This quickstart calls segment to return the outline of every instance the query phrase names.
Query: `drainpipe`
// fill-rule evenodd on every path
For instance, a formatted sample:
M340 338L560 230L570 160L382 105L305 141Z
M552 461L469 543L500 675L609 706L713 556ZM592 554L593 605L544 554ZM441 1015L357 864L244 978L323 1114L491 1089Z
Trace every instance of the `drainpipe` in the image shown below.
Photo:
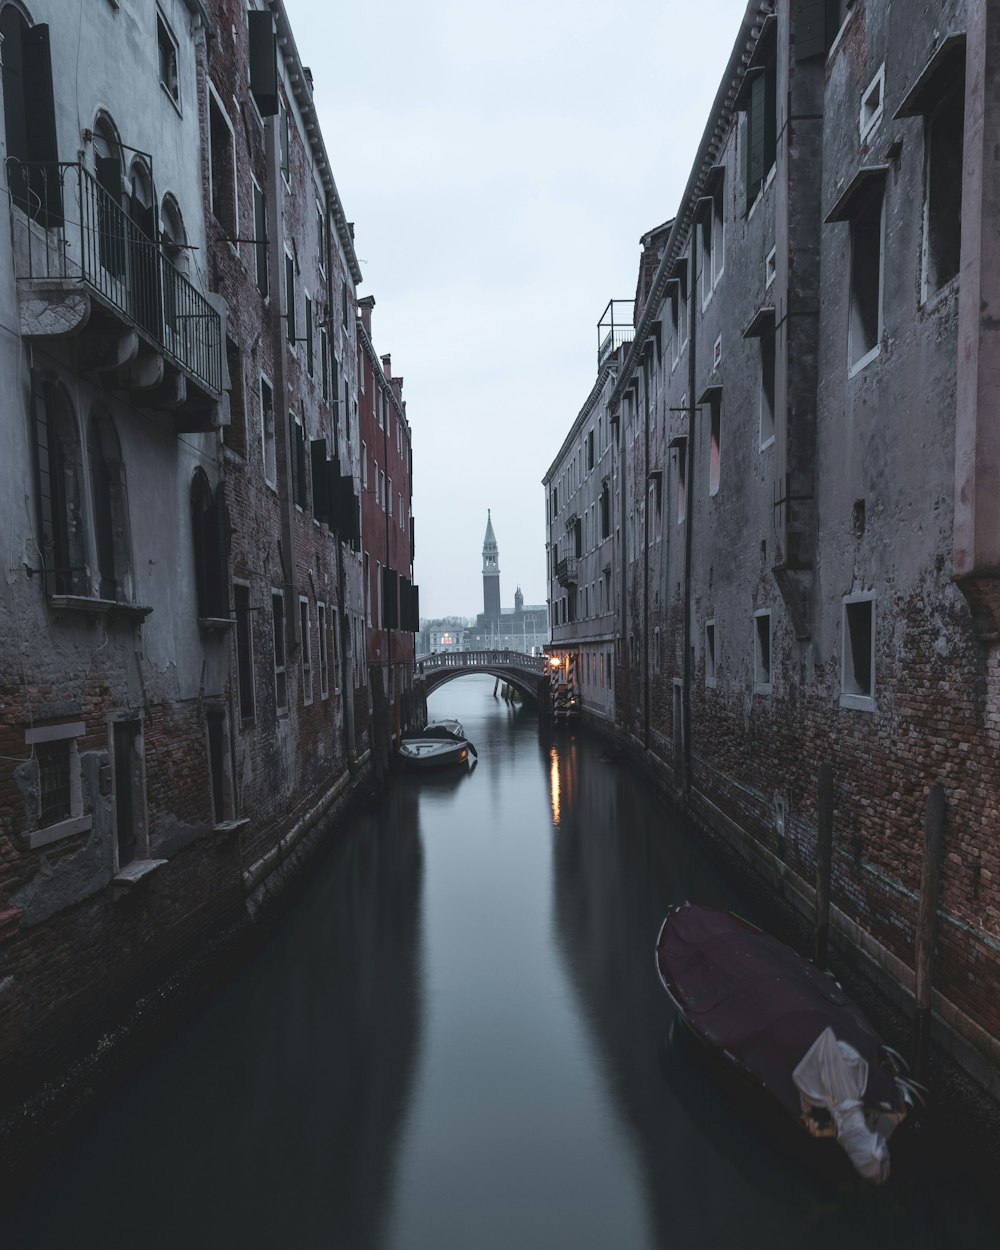
M286 361L288 313L284 268L284 236L279 191L281 180L275 118L270 118L266 132L266 154L269 171L267 201L270 243L269 256L269 281L273 297L271 303L271 325L273 356L273 390L276 472L280 505L281 548L285 601L286 639L291 639L293 655L301 644L295 582L294 513L295 503L291 493L291 457L294 453L290 439Z
M693 668L691 653L692 553L694 502L694 453L695 443L697 314L696 279L697 227L691 232L688 295L690 320L688 366L688 414L685 515L684 616L683 641L684 648L682 705L683 791L685 796L689 796L691 781L691 746L690 715Z
M643 479L645 498L643 511L644 521L643 550L643 743L645 751L649 751L650 725L649 625L650 621L649 598L649 557L650 535L649 498L649 384L650 372L647 359L643 364L644 422L644 452Z

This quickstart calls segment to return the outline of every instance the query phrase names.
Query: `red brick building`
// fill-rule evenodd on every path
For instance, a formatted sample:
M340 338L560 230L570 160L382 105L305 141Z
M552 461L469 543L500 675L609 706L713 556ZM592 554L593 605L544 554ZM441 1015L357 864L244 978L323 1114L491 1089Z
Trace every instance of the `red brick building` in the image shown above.
M358 340L359 413L361 461L364 609L367 626L367 658L377 723L380 697L386 697L387 726L395 736L413 720L412 685L415 634L419 629L418 588L413 584L414 530L411 503L412 456L410 430L402 397L403 377L393 377L390 355L378 356L372 343L371 316L376 301L370 295L359 300Z

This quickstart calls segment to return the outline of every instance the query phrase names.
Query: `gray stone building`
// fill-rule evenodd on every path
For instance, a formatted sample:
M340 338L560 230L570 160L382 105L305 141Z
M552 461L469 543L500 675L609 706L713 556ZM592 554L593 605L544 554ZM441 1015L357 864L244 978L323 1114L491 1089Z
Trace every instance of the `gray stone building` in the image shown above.
M588 423L608 416L613 456L613 607L617 652L613 708L617 735L673 790L710 838L726 841L807 914L813 906L817 855L817 774L830 764L834 781L833 934L901 1004L913 1003L927 793L940 782L948 803L933 1001L935 1037L995 1091L1000 1063L1000 854L994 834L1000 788L996 589L998 528L989 485L997 471L995 423L1000 331L1000 180L990 136L997 134L1000 9L985 0L951 0L905 8L880 0L750 0L682 197L634 310L634 335L592 393L547 478L553 603L566 602L553 641L584 651L588 625L558 560L590 551L566 540L566 522L592 505L593 488L570 476Z
M0 371L5 387L0 464L0 525L6 556L0 620L0 1081L6 1099L43 1056L51 1064L98 1022L212 933L250 914L255 890L299 855L366 763L368 713L360 557L355 287L361 272L313 107L311 75L301 62L281 0L130 0L92 5L81 23L54 0L1 1L3 158L9 192L0 209L11 258L0 274Z

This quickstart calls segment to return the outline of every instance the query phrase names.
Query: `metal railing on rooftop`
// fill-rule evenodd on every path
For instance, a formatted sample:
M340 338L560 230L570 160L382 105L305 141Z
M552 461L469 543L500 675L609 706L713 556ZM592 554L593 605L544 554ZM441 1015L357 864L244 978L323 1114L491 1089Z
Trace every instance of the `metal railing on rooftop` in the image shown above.
M140 334L190 378L216 395L222 391L222 322L219 312L163 253L163 245L153 240L87 169L75 162L22 164L8 161L8 178L21 189L14 201L27 208L27 272L19 278L84 283L133 324Z
M598 370L602 367L606 360L624 343L631 341L634 337L634 300L617 300L611 299L606 307L598 324Z

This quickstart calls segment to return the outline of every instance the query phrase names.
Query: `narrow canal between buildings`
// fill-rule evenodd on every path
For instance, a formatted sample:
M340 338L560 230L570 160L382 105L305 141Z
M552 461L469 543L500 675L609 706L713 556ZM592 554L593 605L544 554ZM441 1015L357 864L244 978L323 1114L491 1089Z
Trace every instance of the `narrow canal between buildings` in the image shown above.
M848 1169L816 1167L817 1143L759 1127L679 1035L654 968L653 943L667 905L685 900L744 906L669 819L644 784L584 735L545 736L532 715L492 698L492 678L462 678L432 697L432 714L458 716L480 755L472 774L394 778L379 810L358 816L317 871L314 883L264 947L107 1107L82 1141L57 1158L0 1231L2 1246L115 1250L119 1247L368 1250L643 1250L654 1247L996 1248L996 1227L957 1159L903 1127L893 1142L894 1175L882 1191L854 1184Z

